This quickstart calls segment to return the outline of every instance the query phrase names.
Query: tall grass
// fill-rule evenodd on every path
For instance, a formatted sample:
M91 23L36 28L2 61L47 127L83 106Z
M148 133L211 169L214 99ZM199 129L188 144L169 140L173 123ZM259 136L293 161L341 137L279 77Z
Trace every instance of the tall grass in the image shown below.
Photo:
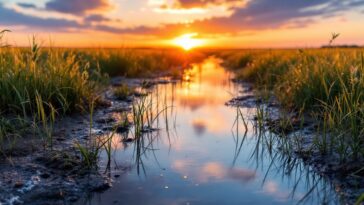
M203 54L199 52L191 52L187 54L181 51L173 50L131 49L124 48L120 49L78 49L42 48L34 36L29 48L14 48L1 41L3 37L9 30L0 31L0 151L3 151L4 144L16 144L16 139L23 135L23 130L38 136L44 140L44 148L54 149L53 139L54 125L58 117L67 114L80 111L90 112L90 138L86 144L77 142L75 146L81 154L85 166L93 169L96 165L100 151L105 148L110 159L111 151L111 140L116 130L113 131L111 136L104 138L92 135L92 116L99 96L104 84L107 79L106 74L110 76L141 77L150 77L168 75L178 78L186 65L204 58ZM141 138L142 132L152 128L153 122L162 111L154 113L152 106L143 96L133 104L135 138ZM125 85L114 90L117 97L124 100L134 91Z
M52 130L53 124L57 116L77 111L89 111L89 101L97 96L104 78L104 73L113 76L118 75L130 77L147 77L165 74L172 74L179 73L179 70L183 64L203 57L200 53L186 55L175 50L165 50L159 51L147 49L77 49L42 48L33 37L30 48L12 48L2 42L2 38L8 30L0 31L0 112L4 118L3 123L9 118L16 119L21 119L35 125L34 127L42 129L42 134L46 135L47 140L52 137ZM116 90L120 98L124 98L130 94L128 89L124 86ZM10 136L12 131L16 132L16 128L10 130L5 123L2 130L3 136ZM51 146L53 140L48 140ZM172 67L176 69L169 69Z
M363 74L364 70L364 64L363 49L308 49L306 50L288 50L262 51L253 53L253 60L242 68L236 71L237 78L253 82L259 89L268 88L272 90L274 94L283 106L290 110L303 110L316 118L318 123L318 133L315 145L324 153L329 153L333 151L340 153L342 160L350 158L355 159L360 156L364 156L364 113L363 109L364 97L364 78ZM252 52L241 52L238 58L246 59L247 57L251 58Z
M159 129L153 127L156 120L158 120L159 116L168 110L169 107L165 104L164 104L162 108L159 107L154 100L152 96L142 96L139 98L134 100L132 107L133 126L134 130L134 137L137 139L141 137L142 137L143 133L153 131L153 129ZM166 119L166 129L168 129L168 119Z
M263 171L262 185L268 182L268 176L271 174L275 174L282 173L282 179L287 179L292 186L292 191L286 196L298 201L296 204L317 203L328 204L333 198L334 190L328 182L323 178L314 173L309 166L305 166L302 160L294 157L295 150L292 149L293 144L284 136L278 137L273 133L268 131L267 127L261 126L264 122L265 116L252 121L245 120L252 115L269 115L267 106L257 106L253 113L249 113L249 111L239 107L236 107L236 117L232 128L235 145L235 150L233 164L235 163L241 153L243 145L250 145L243 151L248 154L249 160L255 167L256 170ZM299 184L303 184L304 189L299 192L298 190ZM263 157L270 162L268 164L264 163ZM251 136L247 137L248 131ZM317 200L317 202L313 202L313 200ZM253 128L253 130L248 129Z
M187 54L182 51L171 49L134 49L122 48L120 49L89 49L79 50L78 58L90 62L91 68L100 68L102 73L106 73L110 76L140 77L154 77L162 75L175 75L184 65L204 59L205 55L201 52L195 51Z
M86 143L82 143L77 141L75 142L75 146L80 153L82 158L82 161L86 168L91 170L92 169L97 169L98 162L99 156L103 148L106 152L108 157L108 163L107 161L108 166L110 166L111 158L111 146L112 138L113 138L116 131L116 129L109 135L105 137L103 136L95 136L92 131L93 127L93 121L95 105L95 99L94 99L90 102L89 123L89 134L88 139Z
M79 109L85 104L96 91L97 83L90 80L90 76L88 71L89 65L77 61L75 55L71 53L67 55L61 51L48 49L47 51L42 52L38 45L34 42L30 50L14 48L6 48L0 50L0 91L2 94L0 97L0 108L9 113L21 113L25 115L32 114L36 107L36 95L40 96L43 100L50 104L56 109L64 113Z

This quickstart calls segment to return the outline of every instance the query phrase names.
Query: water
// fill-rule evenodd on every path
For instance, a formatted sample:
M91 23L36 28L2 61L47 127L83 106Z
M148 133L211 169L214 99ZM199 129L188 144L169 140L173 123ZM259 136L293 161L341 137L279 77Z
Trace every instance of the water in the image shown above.
M160 127L159 131L145 134L142 140L135 143L121 143L122 136L115 136L113 140L113 159L109 173L113 181L113 187L103 193L94 193L81 200L78 204L184 204L297 204L319 204L325 202L329 204L336 204L337 200L334 192L330 185L301 162L285 155L274 145L271 152L267 148L276 136L258 138L253 119L256 112L254 108L240 108L248 127L245 127L241 117L236 124L237 114L237 108L225 106L226 102L243 91L245 87L230 82L231 76L221 65L221 60L214 58L208 58L203 63L195 65L185 73L183 82L158 85L148 99L153 100L152 104L155 115L159 114L153 126ZM105 156L102 155L101 170L104 168Z

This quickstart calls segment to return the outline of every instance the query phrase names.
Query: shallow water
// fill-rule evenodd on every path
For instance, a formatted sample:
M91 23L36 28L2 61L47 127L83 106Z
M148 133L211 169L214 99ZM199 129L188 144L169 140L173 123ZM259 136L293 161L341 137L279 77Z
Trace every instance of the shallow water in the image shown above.
M93 193L85 197L76 204L218 204L320 204L324 202L328 204L335 204L339 203L331 185L314 173L300 161L285 155L273 144L272 148L268 150L269 143L267 139L272 139L277 136L270 135L263 140L255 129L253 120L256 110L252 108L239 108L248 126L244 126L243 118L240 117L236 123L238 108L226 106L225 103L233 97L244 93L244 86L232 83L231 76L221 65L221 60L210 57L200 64L195 65L184 74L184 81L172 84L161 84L155 87L148 98L152 103L155 115L159 114L152 127L160 127L159 131L147 133L139 141L131 143L123 143L121 139L126 136L116 135L113 139L113 157L109 173L113 181L113 187L102 193ZM104 171L106 157L104 152L100 166ZM128 137L134 136L132 131Z

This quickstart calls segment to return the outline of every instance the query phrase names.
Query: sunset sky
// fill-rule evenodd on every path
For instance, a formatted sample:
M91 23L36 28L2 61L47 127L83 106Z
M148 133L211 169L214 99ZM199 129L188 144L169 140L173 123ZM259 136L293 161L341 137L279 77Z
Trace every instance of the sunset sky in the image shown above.
M83 47L110 47L133 46L172 46L180 36L186 35L190 38L201 41L201 46L214 47L249 48L276 47L307 47L320 46L327 43L332 32L341 34L336 44L355 44L364 45L364 0L0 0L0 29L9 29L13 31L6 36L7 43L14 45L23 46L29 45L29 39L33 34L45 44L51 43L56 46Z

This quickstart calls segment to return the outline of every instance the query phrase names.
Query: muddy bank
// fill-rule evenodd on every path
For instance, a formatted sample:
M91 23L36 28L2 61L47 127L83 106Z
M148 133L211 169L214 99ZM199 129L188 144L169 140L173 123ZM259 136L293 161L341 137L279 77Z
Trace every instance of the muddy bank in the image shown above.
M83 164L79 150L75 147L75 143L86 144L91 137L104 135L114 130L119 133L127 133L130 125L121 123L124 119L126 115L131 109L131 105L134 97L138 97L138 93L134 93L126 99L122 101L117 99L113 94L113 87L125 84L131 87L140 88L141 86L150 87L159 83L166 83L168 80L152 80L148 81L135 79L116 78L111 80L111 85L105 92L103 98L103 106L96 109L93 118L91 136L90 135L90 116L87 114L73 114L57 121L54 126L53 141L53 149L43 147L44 141L37 134L29 133L16 140L13 147L3 150L2 159L0 165L0 204L71 204L89 193L103 191L112 186L113 178L120 176L128 169L128 164L119 165L119 169L112 176L102 168L90 170ZM134 140L130 136L123 139L124 143L129 143Z
M361 194L364 193L364 159L360 157L356 159L349 158L343 161L340 157L338 153L333 152L331 153L323 154L315 144L315 141L320 135L317 130L319 122L318 122L305 112L300 114L296 111L287 111L283 109L273 95L267 98L260 97L259 92L253 88L252 84L239 81L233 82L241 85L245 88L239 95L226 102L226 106L230 106L244 108L257 108L260 112L264 112L264 116L256 116L251 120L255 121L255 127L259 127L259 122L261 125L261 132L266 132L273 133L277 140L288 142L290 151L285 147L278 147L278 149L284 153L290 153L289 155L301 161L313 171L329 181L335 189L335 190L342 200L335 203L339 204L354 204Z

